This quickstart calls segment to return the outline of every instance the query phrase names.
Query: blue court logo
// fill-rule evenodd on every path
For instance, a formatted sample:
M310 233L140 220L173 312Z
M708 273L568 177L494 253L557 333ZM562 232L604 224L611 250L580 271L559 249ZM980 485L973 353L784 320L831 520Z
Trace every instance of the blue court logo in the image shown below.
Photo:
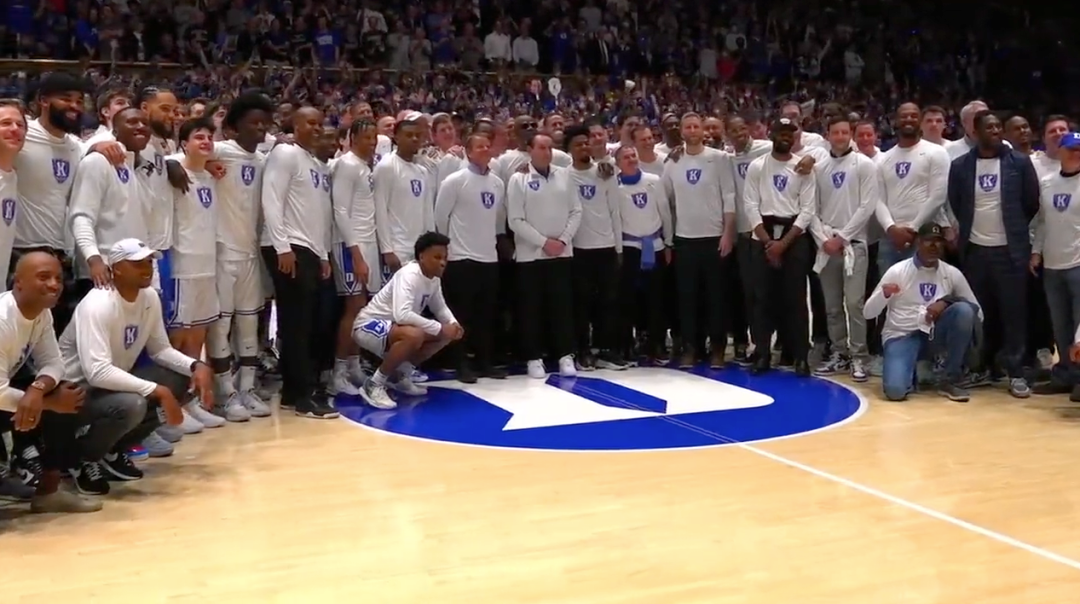
M455 381L433 382L424 398L396 396L400 407L386 412L338 398L338 406L345 417L369 428L420 439L486 447L573 451L613 451L673 449L724 446L794 436L833 427L856 418L864 409L864 401L849 388L818 378L800 378L786 371L755 378L739 368L687 371L665 368L640 368L621 372L599 371L570 379L552 375L543 381L520 376L465 385Z

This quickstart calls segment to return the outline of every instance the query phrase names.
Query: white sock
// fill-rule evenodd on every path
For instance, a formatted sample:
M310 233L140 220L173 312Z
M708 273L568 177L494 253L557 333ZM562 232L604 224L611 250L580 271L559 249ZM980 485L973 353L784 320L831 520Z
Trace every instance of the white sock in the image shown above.
M239 369L239 387L241 391L250 391L254 389L256 376L256 367L252 366L242 365Z
M235 393L235 389L231 372L215 373L215 381L221 393L226 396L230 396Z
M387 382L388 377L379 370L376 370L371 379L374 384L378 386L385 386Z

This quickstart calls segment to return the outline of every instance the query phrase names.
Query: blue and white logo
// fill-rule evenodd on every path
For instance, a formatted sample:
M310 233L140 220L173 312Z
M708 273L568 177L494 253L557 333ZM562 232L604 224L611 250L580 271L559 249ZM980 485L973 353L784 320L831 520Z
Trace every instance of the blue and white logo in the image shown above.
M17 211L17 201L13 198L4 198L0 204L0 212L2 212L2 218L6 226L11 226L15 220Z
M163 155L159 153L154 153L154 163L156 170L159 174L165 171L165 159Z
M638 208L645 208L648 202L648 198L647 193L643 192L638 193L631 194L631 199L634 206Z
M937 291L937 283L919 283L919 292L924 301L929 303L934 298Z
M321 176L319 172L313 169L309 169L311 181L312 181L313 187L317 189L320 185L321 181Z
M745 180L747 172L749 163L739 163L737 166L737 171L739 176Z
M495 196L493 192L481 192L481 200L482 204L485 208L490 209L495 205Z
M361 324L359 329L364 332L381 339L386 337L389 334L390 326L387 321L378 319L373 319Z
M541 450L584 451L619 451L674 449L725 446L793 436L834 427L854 419L863 411L865 402L851 390L839 384L816 378L800 378L789 372L776 372L756 378L739 369L682 371L668 368L639 368L621 372L597 371L588 377L564 378L552 375L543 381L520 376L468 385L453 381L431 383L425 397L398 397L399 407L389 412L337 399L337 405L345 417L366 427L413 438L476 446Z
M246 164L241 166L241 180L245 186L251 186L255 180L256 172L255 166Z
M832 181L834 188L839 189L842 187L846 179L846 172L837 172L832 174Z
M422 193L422 184L421 180L417 179L410 180L410 184L412 192L415 197L420 197Z
M127 184L130 180L131 175L129 169L125 166L116 166L116 171L118 178L122 184Z
M139 325L125 325L123 333L123 341L125 349L130 349L135 343L138 338L139 332Z
M1071 202L1071 194L1063 193L1053 194L1052 201L1053 206L1058 212L1063 212L1068 209Z
M996 189L998 181L998 175L993 174L978 175L978 182L981 189L985 192L991 192Z
M538 191L540 187L540 181L538 180L532 180L528 182L528 184L529 188L534 191Z
M68 160L60 158L53 158L51 164L54 177L57 182L61 184L68 180L70 176L70 164Z
M213 198L211 189L207 187L198 187L196 190L197 196L200 203L204 208L210 208L213 202Z
M331 189L332 183L330 174L325 173L321 175L322 187L324 191L329 192Z
M582 198L586 200L591 200L595 197L596 191L596 185L579 185L579 193Z
M911 162L897 162L895 165L895 172L898 178L902 179L906 177L910 172Z
M688 183L695 185L700 181L702 174L702 169L688 169L686 172L686 178Z
M788 176L781 174L773 175L773 183L775 188L780 192L785 191L788 184Z

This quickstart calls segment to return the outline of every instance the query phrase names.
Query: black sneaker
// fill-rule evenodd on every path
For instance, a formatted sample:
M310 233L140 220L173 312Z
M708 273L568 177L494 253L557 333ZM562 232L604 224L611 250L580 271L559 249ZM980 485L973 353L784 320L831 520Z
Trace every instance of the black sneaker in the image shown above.
M477 383L479 377L477 373L468 362L464 362L456 369L455 376L458 381L465 384L473 384Z
M340 415L338 411L327 398L316 395L309 399L295 402L294 411L297 416L318 419L337 419Z
M28 486L36 488L40 481L43 471L40 455L36 448L32 444L14 455L10 467L12 476L20 480Z
M596 366L601 369L614 370L619 371L629 369L629 364L616 353L612 351L601 351L601 352L596 361Z
M133 481L138 480L144 477L144 473L133 463L125 453L112 453L105 456L100 465L111 478L122 481Z
M945 397L954 402L968 402L970 399L970 395L967 390L949 382L942 382L938 384L937 389L938 394Z
M101 467L98 462L88 461L82 461L79 467L70 471L77 489L81 494L88 495L107 495L110 491L110 486Z
M492 379L505 379L508 377L508 373L505 368L494 366L487 367L481 367L479 373L481 377Z
M748 354L748 346L745 344L735 344L733 360L738 366L747 367L753 363Z
M582 371L592 371L596 369L596 358L589 352L583 352L575 356L578 369Z

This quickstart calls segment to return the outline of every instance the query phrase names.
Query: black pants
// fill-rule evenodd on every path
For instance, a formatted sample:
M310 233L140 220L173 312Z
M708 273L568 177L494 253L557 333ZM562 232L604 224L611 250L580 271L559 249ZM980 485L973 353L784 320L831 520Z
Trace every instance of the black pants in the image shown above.
M520 307L517 301L517 277L518 265L511 256L507 257L500 256L498 264L498 284L496 310L492 317L495 364L499 365L512 360L520 360L521 355L519 329L519 319ZM500 236L499 240L505 240L507 236Z
M982 360L986 369L993 368L1000 361L1001 368L1011 377L1023 377L1023 360L1027 345L1027 266L1012 260L1007 246L985 247L968 243L964 251L963 271L983 311L984 341Z
M867 280L864 299L869 299L881 278L877 262L879 244L876 242L868 246L868 255ZM867 343L868 353L872 355L882 355L882 348L881 332L884 324L883 316L867 319Z
M571 258L554 258L517 263L519 315L522 354L526 360L543 359L545 349L556 359L572 353L574 348L573 301L572 281L573 277L573 264ZM544 335L545 331L548 335L546 348Z
M1028 329L1027 348L1025 358L1026 364L1035 364L1038 350L1043 349L1054 350L1053 331L1042 278L1042 268L1040 267L1036 275L1027 274L1028 294L1028 318L1027 323Z
M776 326L780 326L779 333L784 350L798 360L806 360L809 344L809 321L807 305L807 283L808 265L812 263L811 246L806 234L794 239L784 254L779 268L775 268L768 262L763 243L753 241L754 286L756 303L753 312L752 330L758 346L770 341ZM784 224L765 216L766 229L771 230L774 224ZM791 226L785 225L785 233Z
M605 351L616 347L616 334L618 323L617 297L619 284L618 257L617 251L613 248L575 249L573 259L574 325L576 349L580 353L584 353L595 347Z
M262 247L262 255L274 284L277 310L279 363L282 380L281 396L284 403L294 405L312 397L318 386L318 360L312 357L314 338L321 323L318 313L320 312L322 284L321 275L321 259L309 248L293 245L292 250L296 258L294 276L289 276L278 270L278 255L272 247Z
M755 243L750 234L741 232L738 237L736 256L739 275L742 287L741 292L742 301L751 338L756 346L764 346L763 350L768 350L771 346L771 334L763 344L759 344L752 328L754 311L756 303L754 284L755 278L754 248Z
M812 270L812 262L811 269L808 274L809 292L811 315L811 340L816 344L829 342L827 320L824 296L822 286L818 274ZM813 241L809 240L811 248L810 254L813 258L817 251L813 246Z
M322 372L332 370L334 366L336 347L327 343L336 342L340 319L344 310L344 297L338 296L333 278L319 281L315 319L314 335L311 339L311 356L313 363L313 367L316 377Z
M723 292L726 265L722 263L719 251L719 238L676 238L674 242L679 304L678 312L684 341L689 345L703 341L708 335L714 350L723 351L726 346L726 327L725 323L726 301ZM699 325L699 312L702 295L706 300L708 311L706 326Z
M670 268L665 263L662 253L657 253L655 266L648 270L641 269L641 249L632 247L624 247L622 264L619 273L620 307L619 311L618 346L621 351L631 352L634 341L633 330L643 308L645 315L644 324L647 335L646 348L643 352L648 356L655 356L663 350L665 343L666 317L667 313L665 309L667 276Z
M28 432L15 432L13 424L14 413L4 411L0 411L0 435L11 430L13 438L15 452L20 452L32 444L39 451L41 463L44 469L65 471L77 467L80 460L79 447L76 441L76 432L79 426L78 416L74 414L62 414L44 409L36 427ZM0 442L0 449L4 449L2 442Z
M735 346L746 346L749 342L748 334L749 330L748 307L746 303L745 288L739 256L739 247L737 243L730 255L721 259L722 269L725 280L722 284L728 314L727 319L728 331ZM742 239L738 237L737 242Z
M677 272L674 268L679 265L679 260L676 254L673 258L672 264L665 273L664 277L665 283L665 299L664 306L667 315L666 326L670 331L672 338L681 340L683 335L680 313Z
M457 260L448 263L442 282L447 304L465 330L465 340L449 348L456 367L462 367L468 353L474 355L476 363L481 367L488 368L495 362L493 354L495 328L499 320L496 311L498 302L500 265L496 263L486 263L473 260Z

